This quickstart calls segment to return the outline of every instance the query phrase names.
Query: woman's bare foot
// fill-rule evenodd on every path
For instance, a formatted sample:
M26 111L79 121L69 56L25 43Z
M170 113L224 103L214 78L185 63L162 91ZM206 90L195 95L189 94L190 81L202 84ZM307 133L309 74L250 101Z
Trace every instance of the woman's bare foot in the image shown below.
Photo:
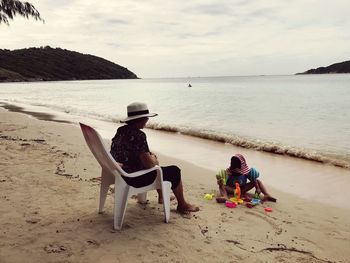
M179 206L178 204L177 211L178 213L183 214L189 214L191 212L196 212L200 210L197 206L186 203L184 206Z

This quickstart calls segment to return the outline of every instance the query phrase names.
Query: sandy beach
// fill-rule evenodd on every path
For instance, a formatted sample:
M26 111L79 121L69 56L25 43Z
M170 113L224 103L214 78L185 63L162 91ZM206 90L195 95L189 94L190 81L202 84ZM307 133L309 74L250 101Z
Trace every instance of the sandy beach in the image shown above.
M292 194L268 184L269 189L278 199L278 203L263 203L251 209L244 206L230 209L212 200L203 199L204 194L216 192L215 170L174 158L172 152L168 155L160 154L159 158L162 165L177 164L182 170L185 193L188 199L199 206L201 210L188 216L182 216L175 212L177 202L173 201L170 223L164 224L162 206L157 203L156 191L148 194L149 204L140 206L133 198L129 200L122 231L116 231L112 229L113 213L113 195L108 195L104 214L97 214L99 182L93 179L100 175L100 167L90 152L77 125L63 122L47 121L51 116L41 116L42 121L27 114L10 112L0 107L0 263L23 262L214 262L350 262L350 206L337 206ZM350 187L342 184L338 189L336 184L321 195L332 198L332 192ZM297 169L298 162L293 163L294 169L287 160L279 166L288 166L290 170ZM274 166L273 161L264 163L264 167ZM264 208L269 206L274 210L270 213L265 212ZM309 162L308 166L322 166L322 164ZM341 169L342 174L349 175L349 170ZM335 169L325 165L324 170ZM265 158L275 159L269 155Z

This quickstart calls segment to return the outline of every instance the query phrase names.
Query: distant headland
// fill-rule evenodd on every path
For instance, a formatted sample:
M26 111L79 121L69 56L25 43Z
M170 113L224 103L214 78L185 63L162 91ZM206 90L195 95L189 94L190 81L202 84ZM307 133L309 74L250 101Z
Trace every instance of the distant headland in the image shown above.
M130 71L126 68L112 62L96 56L80 53L59 48L52 48L46 45L45 47L20 49L11 51L4 49L0 49L0 82L31 81L46 81L69 80L82 80L105 79L138 79L137 75Z
M326 67L320 67L315 69L311 69L306 71L302 73L297 73L297 75L302 74L322 74L341 73L350 73L350 59L349 61L339 62L341 63L336 63Z

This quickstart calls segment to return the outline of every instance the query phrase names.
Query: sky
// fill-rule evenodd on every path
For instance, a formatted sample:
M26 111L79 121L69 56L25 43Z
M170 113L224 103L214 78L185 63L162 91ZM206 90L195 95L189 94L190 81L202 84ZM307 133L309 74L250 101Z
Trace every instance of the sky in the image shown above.
M27 0L37 8L45 22L17 17L8 25L0 24L0 48L9 50L33 47L47 46L56 47L99 56L132 70L139 78L226 76L263 75L276 75L293 74L322 66L327 66L334 63L350 60L350 0L344 0L207 0L57 0Z

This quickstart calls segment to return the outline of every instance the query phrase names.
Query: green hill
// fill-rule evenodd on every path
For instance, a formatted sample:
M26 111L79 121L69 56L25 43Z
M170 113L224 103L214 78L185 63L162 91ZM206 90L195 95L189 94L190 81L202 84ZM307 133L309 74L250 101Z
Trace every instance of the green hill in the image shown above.
M19 81L34 81L73 80L111 79L134 79L138 78L135 74L124 67L99 57L80 53L59 48L53 48L46 46L46 47L21 49L12 51L0 49L0 82Z
M320 74L339 73L350 73L350 59L349 61L339 62L341 63L336 63L326 67L320 67L315 69L311 69L306 71L302 73L296 73L299 74Z

